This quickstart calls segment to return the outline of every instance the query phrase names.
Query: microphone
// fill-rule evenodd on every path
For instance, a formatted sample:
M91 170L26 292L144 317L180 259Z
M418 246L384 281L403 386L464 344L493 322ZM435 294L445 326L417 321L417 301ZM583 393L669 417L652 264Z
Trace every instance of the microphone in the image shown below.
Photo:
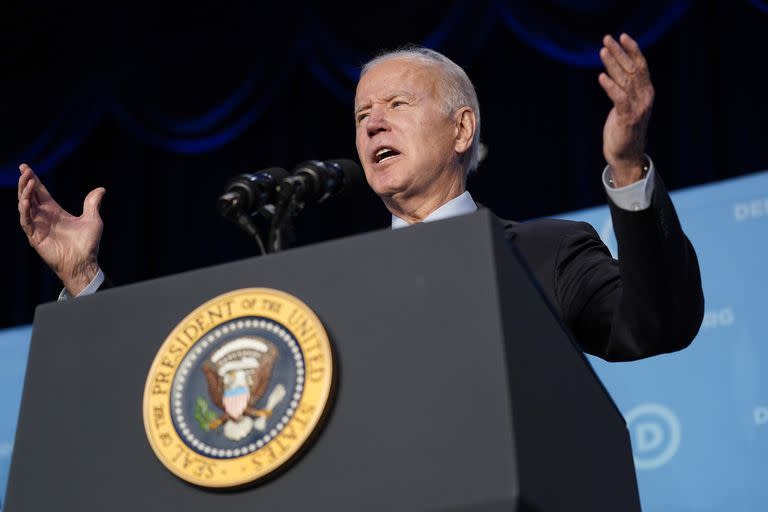
M364 174L360 166L354 161L347 159L326 160L328 161L310 160L301 163L293 170L292 175L280 181L278 193L280 198L279 202L287 202L293 200L301 207L307 204L319 204L343 190L353 190L364 181Z
M284 168L274 167L253 173L239 175L228 181L224 193L217 199L217 209L222 216L237 224L251 236L258 244L263 255L267 252L251 215L257 211L270 220L268 252L275 252L283 248L283 231L293 217L307 205L321 203L342 191L352 191L365 182L364 173L357 163L348 159L326 160L328 161L310 160L301 163L289 174Z
M249 215L263 206L273 203L276 198L276 192L279 184L290 175L284 168L272 167L255 173L241 174L229 180L225 187L225 193L220 196L217 201L217 209L222 216L230 220L235 220L243 214Z

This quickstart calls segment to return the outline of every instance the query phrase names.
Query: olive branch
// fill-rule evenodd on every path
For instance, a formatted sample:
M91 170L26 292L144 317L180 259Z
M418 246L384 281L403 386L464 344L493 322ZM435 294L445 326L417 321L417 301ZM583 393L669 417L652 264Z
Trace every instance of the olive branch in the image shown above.
M204 397L198 396L196 400L195 414L195 418L202 430L206 431L206 432L211 430L210 425L218 418L218 414L212 410Z

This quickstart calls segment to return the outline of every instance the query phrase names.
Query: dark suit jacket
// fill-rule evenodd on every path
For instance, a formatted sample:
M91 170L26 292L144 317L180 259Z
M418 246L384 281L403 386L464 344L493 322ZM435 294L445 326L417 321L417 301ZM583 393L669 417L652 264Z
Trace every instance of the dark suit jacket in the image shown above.
M584 351L610 361L628 361L679 350L689 345L697 333L703 318L704 301L697 258L694 250L681 228L674 208L661 180L657 174L651 206L644 211L630 212L609 204L621 260L614 260L594 229L588 223L559 220L540 220L522 223L500 219L507 238L525 258L543 290ZM105 289L114 286L108 279L99 289Z
M584 351L610 361L627 361L679 350L689 345L697 333L703 319L704 303L699 267L694 249L682 230L674 208L661 180L656 175L651 206L645 210L633 212L618 208L609 201L620 259L614 260L594 229L588 223L557 220L540 220L524 223L502 220L507 238L525 258L543 290Z

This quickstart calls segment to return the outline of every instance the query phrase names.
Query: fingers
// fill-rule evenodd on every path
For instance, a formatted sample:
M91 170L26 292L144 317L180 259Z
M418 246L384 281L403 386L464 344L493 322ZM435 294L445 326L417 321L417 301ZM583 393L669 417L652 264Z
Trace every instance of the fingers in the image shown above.
M630 57L639 71L647 71L647 63L642 53L638 44L635 40L625 33L620 35L619 41L629 57Z
M629 86L630 75L627 72L619 63L616 57L607 47L603 47L600 51L599 55L603 63L610 78L618 85L623 88Z
M625 50L614 38L607 34L603 39L604 46L610 55L621 67L624 71L630 74L636 72L636 67L635 63ZM622 36L626 36L626 34L622 34Z
M85 198L83 208L83 214L89 217L99 218L99 211L101 203L106 191L103 187L98 187L90 192Z
M653 102L654 92L651 82L646 61L636 41L626 34L621 34L618 41L607 34L603 39L604 46L600 51L600 57L605 65L606 71L599 79L601 85L620 112L629 112L635 108L640 114L649 110ZM623 95L617 88L623 90Z
M22 191L23 191L28 181L35 176L31 168L26 164L22 164L18 167L21 174L19 178L17 192L17 199L21 200Z
M20 216L20 225L22 229L27 237L32 237L32 225L33 227L30 211L29 201L21 201L18 208Z
M603 41L604 46L600 51L600 57L603 62L610 77L620 86L625 89L636 86L644 86L650 82L647 63L636 41L623 32L617 41L609 35L604 36Z
M33 227L32 218L32 208L30 198L34 184L34 180L28 180L26 185L20 196L18 207L20 218L20 224L23 230L29 238L32 234Z
M629 106L628 97L626 91L623 89L612 79L605 73L601 73L598 78L599 83L614 104L619 113L625 113L629 111Z
M30 200L33 204L37 204L52 200L51 196L47 189L39 179L31 168L26 164L20 164L19 169L21 176L19 180L18 191L19 198L21 196L21 192L26 184L28 180L34 179L36 185L30 198Z
M34 199L34 193L36 182L36 180L33 175L27 177L26 181L23 188L19 194L19 201L26 201L31 204Z

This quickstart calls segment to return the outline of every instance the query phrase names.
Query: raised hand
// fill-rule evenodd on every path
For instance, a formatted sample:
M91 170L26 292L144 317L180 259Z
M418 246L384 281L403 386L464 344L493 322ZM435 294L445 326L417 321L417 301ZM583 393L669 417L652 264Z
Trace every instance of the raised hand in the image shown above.
M600 51L600 57L607 70L599 75L599 83L613 102L613 106L605 123L603 135L603 149L606 160L613 170L614 185L621 187L630 184L643 178L644 154L647 129L654 99L654 91L646 61L637 43L627 34L622 34L618 42L608 34L603 39L604 46Z
M18 208L21 226L32 246L63 282L66 289L73 296L79 294L98 273L97 254L104 225L98 211L105 192L104 188L96 188L85 197L82 215L78 217L69 214L53 199L48 191L28 165L22 164L19 168L21 173L18 184Z

